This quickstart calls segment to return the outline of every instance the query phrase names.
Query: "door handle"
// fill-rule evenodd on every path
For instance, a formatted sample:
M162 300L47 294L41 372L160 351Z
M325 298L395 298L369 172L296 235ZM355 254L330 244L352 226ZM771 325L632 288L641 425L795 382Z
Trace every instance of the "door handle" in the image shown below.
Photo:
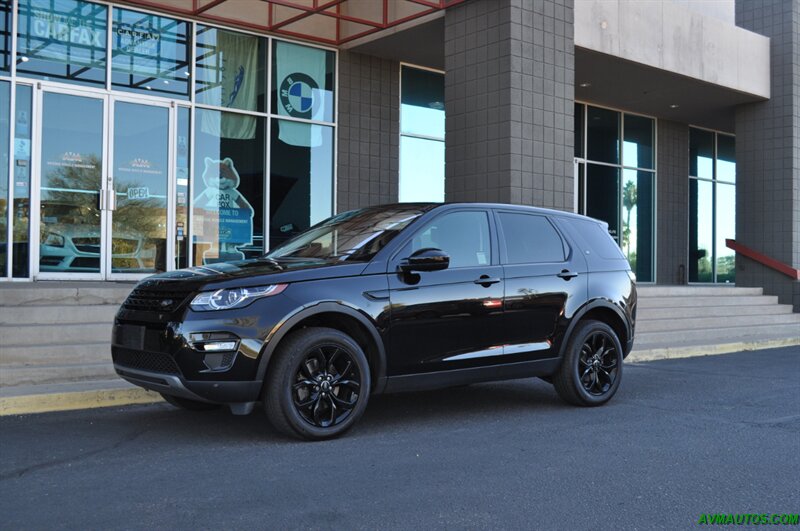
M559 273L556 276L565 280L568 281L573 278L578 276L580 274L576 272L572 272L568 270L564 269Z
M482 285L484 287L488 287L493 284L499 283L502 280L499 278L494 278L487 275L481 275L478 279L474 280L474 284Z

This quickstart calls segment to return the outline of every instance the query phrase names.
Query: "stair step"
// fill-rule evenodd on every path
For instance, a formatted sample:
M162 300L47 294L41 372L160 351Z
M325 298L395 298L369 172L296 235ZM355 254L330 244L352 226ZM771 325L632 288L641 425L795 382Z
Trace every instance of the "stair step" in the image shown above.
M642 308L640 305L637 311L637 321L653 319L678 319L683 318L716 316L714 317L753 315L775 315L792 313L792 305L776 304L774 305L751 305L737 306L733 305L725 306L691 307Z
M81 305L79 309L74 305L32 306L22 306L16 307L0 306L0 325L71 324L79 324L87 322L106 323L112 324L119 305Z
M0 326L0 352L16 347L49 345L56 346L72 344L76 345L106 341L110 343L112 327L111 323L81 323L83 324L63 325L8 325Z
M636 333L635 342L637 348L643 348L652 344L673 342L678 341L686 343L693 342L704 344L731 342L732 339L744 337L749 335L768 336L776 338L795 338L800 337L800 324L778 324L772 325L746 326L704 329L673 331L650 332Z
M645 285L637 287L637 293L641 296L651 297L662 296L712 296L716 297L723 296L763 295L763 288L759 287L741 287L721 285L722 286L648 286Z
M113 378L116 374L110 360L104 363L84 364L53 365L34 367L0 367L0 386L4 387L9 386L43 384L64 382L87 381Z
M778 303L778 296L754 295L746 295L744 296L722 296L718 297L710 296L664 297L660 296L656 297L638 297L637 308L667 308L690 307L733 306L760 305L774 305Z
M120 305L133 288L134 284L130 283L108 286L67 287L47 286L42 283L11 283L0 288L0 306L18 307L25 306L81 305L90 305L105 304Z
M111 357L110 339L102 342L76 345L60 345L26 346L8 348L0 347L0 370L5 366L14 365L23 366L36 366L58 364L99 363L110 361Z
M697 317L666 319L637 319L636 326L636 335L650 332L669 331L681 331L735 327L741 326L745 327L766 325L795 324L800 334L800 314L787 313L775 315L762 316L758 315L718 316L708 312L713 317Z

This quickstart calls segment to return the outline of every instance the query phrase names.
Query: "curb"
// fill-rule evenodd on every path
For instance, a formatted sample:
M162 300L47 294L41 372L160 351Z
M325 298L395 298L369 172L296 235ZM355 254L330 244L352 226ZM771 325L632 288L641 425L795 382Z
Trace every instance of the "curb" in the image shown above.
M118 389L108 389L25 395L0 398L0 416L21 415L96 408L154 403L164 401L159 394L139 388L120 388Z
M648 349L639 351L635 350L624 360L630 363L654 361L659 360L709 356L733 353L743 351L752 351L800 345L800 337L796 338L786 338L771 340L749 341L710 345L704 345Z
M135 387L62 392L0 397L0 416L23 415L74 410L156 403L164 401L158 393ZM781 339L746 342L738 342L714 345L693 346L651 349L638 351L634 350L625 361L631 363L645 362L668 359L676 359L726 354L735 352L760 350L800 345L800 338Z

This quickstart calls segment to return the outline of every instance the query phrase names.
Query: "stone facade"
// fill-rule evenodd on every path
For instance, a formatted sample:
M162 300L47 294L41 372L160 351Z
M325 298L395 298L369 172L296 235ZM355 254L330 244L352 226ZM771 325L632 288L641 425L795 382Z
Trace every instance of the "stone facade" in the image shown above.
M494 201L572 210L574 205L573 146L574 52L572 0L533 2L525 0L473 0L446 10L445 18L446 196L447 201Z
M800 268L800 0L738 0L736 4L736 24L771 38L771 95L768 101L741 105L736 110L737 198L737 241L742 244L794 268ZM800 311L800 283L737 254L737 284L744 286L763 286L766 293L778 295L780 302L793 304L796 311Z
M687 124L663 120L657 120L657 204L656 209L657 257L657 272L656 281L660 284L682 284L688 281L688 207L689 129Z

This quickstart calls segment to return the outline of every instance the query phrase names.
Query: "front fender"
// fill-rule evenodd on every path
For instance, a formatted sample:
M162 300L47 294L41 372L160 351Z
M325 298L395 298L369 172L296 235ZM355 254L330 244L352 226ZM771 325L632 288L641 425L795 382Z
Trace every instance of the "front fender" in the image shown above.
M270 360L281 341L297 324L310 317L324 313L338 313L355 319L367 330L377 347L378 360L375 370L376 377L373 386L373 393L381 393L386 384L386 355L383 341L374 322L358 308L343 301L317 301L303 306L285 317L275 325L266 338L261 352L257 373L257 379L263 383Z

